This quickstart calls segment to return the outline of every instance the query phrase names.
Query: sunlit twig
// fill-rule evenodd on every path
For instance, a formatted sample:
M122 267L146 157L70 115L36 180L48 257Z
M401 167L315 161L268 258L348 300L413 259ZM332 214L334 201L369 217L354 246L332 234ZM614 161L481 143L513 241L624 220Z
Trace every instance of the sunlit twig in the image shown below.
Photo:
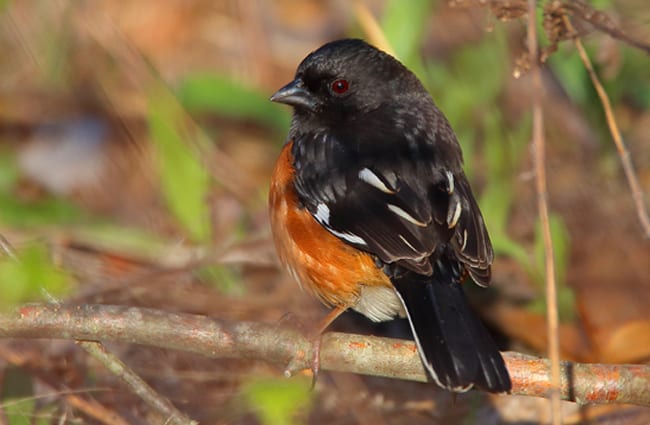
M108 369L112 373L122 380L129 388L149 406L164 417L166 424L175 425L197 425L198 423L192 420L183 413L177 409L165 398L160 395L152 388L138 375L113 354L107 350L101 343L92 341L78 341L78 344L87 352Z
M596 73L580 39L576 34L576 32L568 16L565 14L563 18L566 27L573 35L573 39L582 61L589 75L596 90L603 107L609 129L617 149L622 165L625 174L632 193L638 216L646 238L650 238L650 219L641 188L632 163L629 152L622 138L609 98Z
M47 397L57 395L71 408L76 410L93 419L98 423L106 425L129 425L129 422L125 419L117 412L106 407L90 396L93 391L101 391L101 389L85 388L77 390L71 390L65 387L60 377L54 378L43 371L42 368L33 368L24 349L20 350L13 350L6 346L0 346L0 358L16 366L29 370L30 374L38 380L55 389L55 393L47 394Z
M354 2L356 17L366 36L370 42L378 48L394 56L395 56L395 53L376 19L363 1L359 0Z
M560 397L561 378L560 371L559 326L556 283L553 245L550 227L547 197L547 187L545 165L545 143L543 131L543 125L542 94L543 90L539 66L539 62L536 19L536 0L528 0L528 20L527 37L533 87L533 125L532 133L533 155L538 208L544 243L545 263L546 298L547 311L548 351L551 364L551 388L550 392L552 419L554 425L562 424Z

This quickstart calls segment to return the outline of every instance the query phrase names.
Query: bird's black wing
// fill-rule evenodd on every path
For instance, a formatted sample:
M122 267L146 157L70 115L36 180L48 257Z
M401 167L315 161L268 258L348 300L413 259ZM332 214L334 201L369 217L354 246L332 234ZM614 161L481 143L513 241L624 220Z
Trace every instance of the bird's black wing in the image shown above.
M394 129L382 127L381 123L362 132L336 133L317 132L296 136L293 149L296 171L296 189L302 203L322 226L344 241L374 255L386 264L396 264L421 274L428 275L432 274L432 255L441 244L448 244L479 285L489 284L492 248L481 214L462 169L460 149L446 121L442 119L433 130L404 132L395 135Z

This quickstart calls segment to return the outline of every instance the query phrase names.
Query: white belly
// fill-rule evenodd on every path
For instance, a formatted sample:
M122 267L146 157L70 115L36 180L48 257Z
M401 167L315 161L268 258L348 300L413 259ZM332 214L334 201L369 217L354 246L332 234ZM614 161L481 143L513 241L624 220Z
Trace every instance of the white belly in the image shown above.
M368 286L362 285L359 299L352 309L362 314L372 320L378 322L391 320L398 316L401 317L406 317L405 311L400 299L392 287L378 286Z

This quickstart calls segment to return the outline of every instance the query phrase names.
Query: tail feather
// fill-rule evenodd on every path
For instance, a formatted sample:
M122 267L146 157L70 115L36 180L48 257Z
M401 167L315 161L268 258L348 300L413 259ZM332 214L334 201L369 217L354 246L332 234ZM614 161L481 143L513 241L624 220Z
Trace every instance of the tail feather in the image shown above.
M443 387L456 392L464 392L474 386L492 392L508 392L511 388L511 382L504 361L491 337L469 305L459 281L462 275L462 265L455 260L444 264L439 260L435 265L433 275L428 277L409 272L393 277L393 283L404 306L423 362L433 380Z

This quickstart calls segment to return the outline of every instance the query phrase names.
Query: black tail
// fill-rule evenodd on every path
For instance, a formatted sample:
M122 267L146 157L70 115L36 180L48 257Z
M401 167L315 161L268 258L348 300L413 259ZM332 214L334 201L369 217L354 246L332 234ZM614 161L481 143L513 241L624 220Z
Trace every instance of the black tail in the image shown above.
M472 386L492 392L507 392L511 390L511 381L503 359L491 337L469 305L461 285L462 267L457 261L448 259L444 264L440 261L435 263L433 276L424 276L411 272L397 273L391 278L406 310L422 361L432 378L441 386L452 391L461 392L469 390Z

